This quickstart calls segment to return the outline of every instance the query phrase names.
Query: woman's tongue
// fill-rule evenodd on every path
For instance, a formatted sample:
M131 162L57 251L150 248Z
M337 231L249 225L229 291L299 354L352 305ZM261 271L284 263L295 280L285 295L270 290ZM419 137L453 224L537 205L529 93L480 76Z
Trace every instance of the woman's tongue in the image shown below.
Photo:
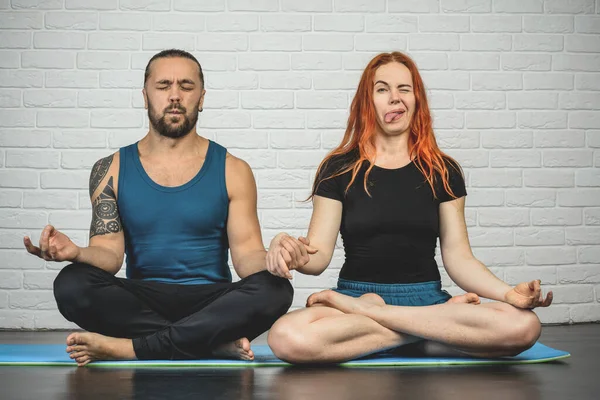
M385 114L385 121L386 123L390 123L395 121L399 119L402 115L404 113L400 112L392 112Z

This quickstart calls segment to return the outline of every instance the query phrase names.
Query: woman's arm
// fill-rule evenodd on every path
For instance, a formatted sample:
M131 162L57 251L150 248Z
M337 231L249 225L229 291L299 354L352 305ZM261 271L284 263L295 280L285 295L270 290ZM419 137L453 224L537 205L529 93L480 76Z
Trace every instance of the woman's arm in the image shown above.
M505 302L505 296L512 288L493 274L485 265L475 258L472 252L468 237L464 213L465 203L465 196L457 199L441 203L439 207L440 242L443 264L451 279L461 288L467 292L472 292L486 298Z

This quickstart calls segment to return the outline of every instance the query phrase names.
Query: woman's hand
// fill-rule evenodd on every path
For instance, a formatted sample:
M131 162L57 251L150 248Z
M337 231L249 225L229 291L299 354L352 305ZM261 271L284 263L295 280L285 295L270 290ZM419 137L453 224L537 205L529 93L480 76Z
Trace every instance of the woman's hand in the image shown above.
M309 262L311 254L315 254L318 250L310 246L309 239L302 237L296 239L285 233L280 233L272 239L266 258L267 270L273 275L289 279L292 279L291 270L301 268Z
M533 309L537 307L547 307L552 303L553 295L552 291L548 292L545 299L544 298L541 289L541 280L535 280L530 282L524 282L519 284L505 294L505 302L521 309Z

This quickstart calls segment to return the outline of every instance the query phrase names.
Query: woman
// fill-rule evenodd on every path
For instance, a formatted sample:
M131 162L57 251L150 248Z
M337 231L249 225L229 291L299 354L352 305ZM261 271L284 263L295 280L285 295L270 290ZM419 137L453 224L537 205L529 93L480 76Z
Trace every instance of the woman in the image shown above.
M394 52L377 55L364 70L352 105L347 129L341 144L325 158L318 170L312 191L313 211L307 238L295 239L282 232L273 239L267 258L267 268L275 275L291 278L290 270L312 275L321 274L331 261L338 232L342 234L346 256L336 289L313 294L308 298L307 308L289 313L278 320L269 332L268 342L277 357L293 363L316 362L340 362L425 339L437 342L471 356L492 357L515 355L532 346L541 334L541 323L531 308L551 305L552 293L543 298L539 281L525 282L512 288L497 278L473 256L468 239L464 213L466 191L462 172L457 162L440 151L436 143L423 82L413 61L403 53ZM438 236L444 266L452 280L468 293L453 298L441 288L440 277L434 255ZM497 301L480 305L479 296Z

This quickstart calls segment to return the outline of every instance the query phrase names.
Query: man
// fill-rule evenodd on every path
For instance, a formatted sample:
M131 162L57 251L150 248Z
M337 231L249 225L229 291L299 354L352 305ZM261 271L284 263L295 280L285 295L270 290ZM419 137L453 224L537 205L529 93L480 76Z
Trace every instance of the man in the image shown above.
M146 68L143 95L150 122L149 133L142 139L97 162L91 171L89 192L92 204L92 217L89 247L77 247L68 237L51 226L46 226L41 235L39 248L26 236L23 241L28 252L49 261L68 261L73 262L59 273L54 283L54 293L60 312L68 319L89 332L73 332L67 339L67 352L81 366L94 360L111 359L178 359L208 357L228 357L253 360L250 341L268 329L291 305L293 290L288 280L271 275L266 269L266 252L263 246L256 208L256 187L251 170L245 162L231 155L221 146L198 135L195 126L204 101L204 80L201 66L192 54L180 50L165 50L152 57ZM227 263L230 247L233 265L241 281L233 283ZM114 277L123 264L124 254L127 254L127 279Z

